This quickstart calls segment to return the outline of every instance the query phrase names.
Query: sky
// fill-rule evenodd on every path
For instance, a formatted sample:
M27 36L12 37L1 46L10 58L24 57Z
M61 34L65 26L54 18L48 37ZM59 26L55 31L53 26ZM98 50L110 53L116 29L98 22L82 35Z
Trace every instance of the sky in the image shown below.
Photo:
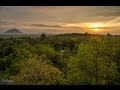
M16 28L20 30L25 33L37 33L41 32L54 33L84 33L86 32L96 34L107 34L108 32L112 34L120 34L120 6L0 6L0 32L4 32L7 30L11 29Z

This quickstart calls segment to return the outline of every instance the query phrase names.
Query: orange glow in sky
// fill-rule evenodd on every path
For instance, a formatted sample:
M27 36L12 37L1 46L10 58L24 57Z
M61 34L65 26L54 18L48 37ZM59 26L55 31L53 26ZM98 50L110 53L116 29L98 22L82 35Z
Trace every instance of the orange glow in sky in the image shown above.
M109 27L108 25L101 22L102 23L98 22L94 22L96 23L89 23L84 26L87 28L87 29L92 31L93 32L100 32L104 30L104 28Z
M103 30L102 28L104 28L106 26L102 23L92 23L88 26L92 31L97 32L99 32Z

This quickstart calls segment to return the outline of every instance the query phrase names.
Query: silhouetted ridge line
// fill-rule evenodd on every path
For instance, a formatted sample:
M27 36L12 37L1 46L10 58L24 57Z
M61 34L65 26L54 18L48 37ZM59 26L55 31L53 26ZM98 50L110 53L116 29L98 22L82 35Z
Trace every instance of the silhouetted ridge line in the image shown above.
M9 29L11 30L7 30L7 31L3 33L8 34L20 34L24 33L17 29Z

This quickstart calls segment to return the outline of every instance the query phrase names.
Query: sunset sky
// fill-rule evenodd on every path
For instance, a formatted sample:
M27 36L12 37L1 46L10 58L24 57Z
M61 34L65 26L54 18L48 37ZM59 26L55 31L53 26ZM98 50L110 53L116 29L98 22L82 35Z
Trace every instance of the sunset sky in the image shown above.
M87 33L105 34L109 32L109 33L114 34L120 34L120 6L0 6L0 32L3 32L10 29L15 28L16 28L26 33L49 32L47 33L82 33L89 32Z

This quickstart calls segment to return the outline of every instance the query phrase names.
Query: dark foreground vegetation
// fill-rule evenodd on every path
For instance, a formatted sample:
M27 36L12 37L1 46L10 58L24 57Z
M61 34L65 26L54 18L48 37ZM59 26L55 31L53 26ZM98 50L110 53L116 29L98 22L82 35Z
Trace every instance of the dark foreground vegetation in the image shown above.
M11 80L13 81L12 85L120 85L120 37L118 36L112 36L108 34L107 36L97 35L90 35L86 33L87 34L70 34L47 36L44 34L38 37L29 37L31 36L23 37L6 37L8 38L1 37L0 40L0 80Z

